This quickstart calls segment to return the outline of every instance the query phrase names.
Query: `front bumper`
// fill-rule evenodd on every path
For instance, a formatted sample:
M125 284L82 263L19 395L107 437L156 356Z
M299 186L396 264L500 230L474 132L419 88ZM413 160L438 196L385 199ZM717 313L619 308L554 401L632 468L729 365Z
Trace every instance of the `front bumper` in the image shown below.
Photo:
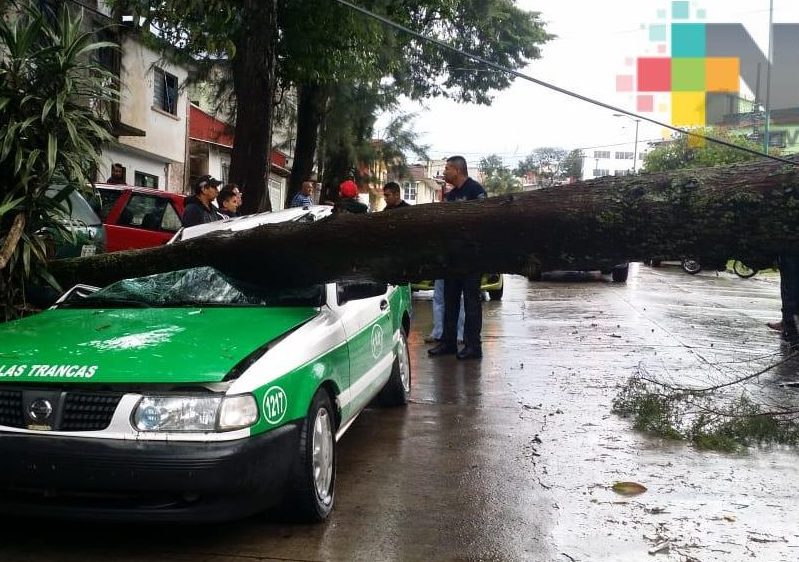
M260 435L229 442L166 442L105 440L86 438L35 436L28 434L0 434L0 513L17 516L138 521L143 522L178 521L208 522L228 520L253 514L279 502L289 473L297 457L300 422L295 422Z

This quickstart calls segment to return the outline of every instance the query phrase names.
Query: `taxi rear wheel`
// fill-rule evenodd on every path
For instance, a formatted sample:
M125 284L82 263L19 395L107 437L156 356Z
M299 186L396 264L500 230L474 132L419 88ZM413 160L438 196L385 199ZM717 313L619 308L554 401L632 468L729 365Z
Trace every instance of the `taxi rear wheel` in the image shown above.
M302 426L299 442L299 453L291 478L291 491L287 498L287 508L295 520L306 522L316 522L324 520L332 510L335 494L336 465L335 418L329 395L324 389L319 389L314 396L310 407Z
M393 363L390 377L383 388L380 392L378 398L381 405L391 407L401 406L405 405L409 402L411 389L411 368L410 364L407 339L404 330L400 329L400 341L397 347L397 355Z

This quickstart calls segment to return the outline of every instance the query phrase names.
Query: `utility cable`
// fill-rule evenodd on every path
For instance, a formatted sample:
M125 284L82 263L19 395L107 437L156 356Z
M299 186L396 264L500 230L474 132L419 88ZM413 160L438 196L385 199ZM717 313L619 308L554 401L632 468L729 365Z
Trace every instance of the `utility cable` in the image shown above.
M724 140L711 137L688 130L682 129L656 119L637 114L633 112L572 91L498 64L477 55L466 52L443 41L420 33L393 21L388 18L356 5L347 0L333 0L339 4L347 7L397 30L415 37L423 41L428 42L499 71L506 73L554 91L609 110L620 113L632 118L649 122L682 134L712 142L758 156L764 157L795 166L799 165L799 162L766 153L738 145Z

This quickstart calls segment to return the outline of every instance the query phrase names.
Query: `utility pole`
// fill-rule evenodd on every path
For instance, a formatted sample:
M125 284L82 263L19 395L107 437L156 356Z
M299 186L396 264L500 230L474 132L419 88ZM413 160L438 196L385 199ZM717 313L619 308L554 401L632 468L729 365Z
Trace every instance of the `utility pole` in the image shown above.
M768 45L768 56L767 65L766 88L765 111L764 142L763 152L767 154L769 149L770 141L770 97L771 75L771 68L773 64L773 0L770 0L769 16Z
M627 115L619 113L614 113L613 116L616 117L623 117L635 121L635 129L634 152L634 159L632 172L636 174L637 168L637 162L638 142L638 138L639 126L641 119L633 118Z

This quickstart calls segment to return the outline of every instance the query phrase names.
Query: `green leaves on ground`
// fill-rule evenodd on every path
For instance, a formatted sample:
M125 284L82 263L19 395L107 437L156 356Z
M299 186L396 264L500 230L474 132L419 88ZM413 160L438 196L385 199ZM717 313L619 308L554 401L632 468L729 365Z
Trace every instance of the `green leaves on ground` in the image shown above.
M687 441L699 448L731 452L739 451L750 446L769 444L799 445L799 408L791 398L791 391L778 389L778 396L782 401L760 399L762 382L758 385L751 376L706 389L685 389L653 378L642 373L630 378L613 401L613 412L631 418L636 429L661 438ZM776 364L784 368L795 369L796 362L791 357Z

